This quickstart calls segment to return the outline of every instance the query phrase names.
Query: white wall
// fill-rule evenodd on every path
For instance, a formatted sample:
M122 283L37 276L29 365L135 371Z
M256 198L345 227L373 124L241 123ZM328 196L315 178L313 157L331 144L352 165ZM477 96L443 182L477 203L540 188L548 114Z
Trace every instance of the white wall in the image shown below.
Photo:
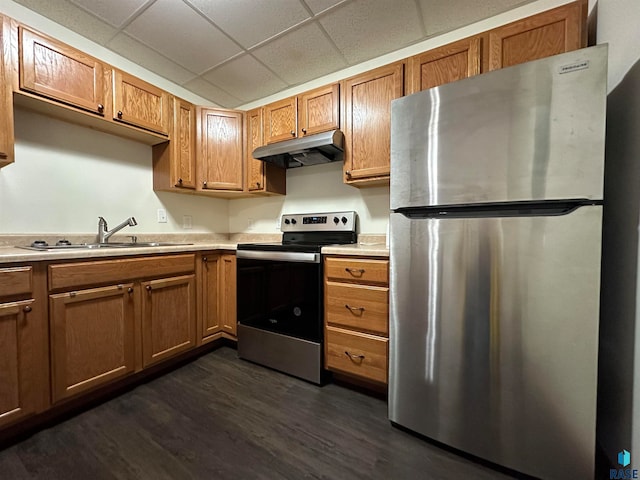
M18 108L15 112L16 161L0 170L0 233L96 233L98 216L104 216L111 228L133 214L139 225L130 229L131 234L144 233L224 233L228 232L228 200L223 200L167 193L154 193L152 189L152 154L149 146L60 121ZM194 227L190 230L182 230L182 215L192 215ZM166 208L169 219L167 223L157 223L157 208Z

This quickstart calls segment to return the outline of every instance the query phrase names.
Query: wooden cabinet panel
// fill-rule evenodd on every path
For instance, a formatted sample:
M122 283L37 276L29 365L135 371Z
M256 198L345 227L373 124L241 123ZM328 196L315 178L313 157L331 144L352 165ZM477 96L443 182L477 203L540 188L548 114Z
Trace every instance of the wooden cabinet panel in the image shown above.
M326 367L335 370L366 379L381 383L387 383L388 353L388 339L372 335L331 327L326 327Z
M355 282L364 284L381 285L388 285L388 270L389 260L362 259L345 257L343 258L329 257L325 259L325 278L345 282Z
M103 64L86 54L55 40L20 26L19 33L20 56L19 61L19 77L20 89L48 97L86 110L99 115L104 115L104 91Z
M489 32L489 70L493 70L578 49L586 46L586 32L587 2L580 0L509 24L495 29Z
M482 36L477 36L455 42L412 57L408 61L408 95L413 93L482 73L481 72L482 60Z
M14 156L14 135L13 104L9 62L10 56L10 26L9 19L0 16L0 168L13 162Z
M340 128L339 115L339 84L332 84L304 93L298 97L298 136L310 135Z
M6 297L23 294L31 294L33 291L32 267L27 266L18 267L0 268L0 297Z
M264 107L264 143L268 144L292 139L297 137L297 97L292 97L269 104Z
M140 278L150 278L185 273L190 273L194 271L195 261L195 254L175 254L177 255L154 256L108 260L100 260L88 262L55 264L49 266L49 289L54 290L83 286L105 284L134 280Z
M325 282L325 316L328 325L340 326L383 335L388 335L389 304L388 297L388 288L331 282Z
M143 366L146 367L189 349L195 346L195 274L156 280L141 283L142 291L143 361Z
M200 335L202 339L218 333L222 331L222 325L220 313L219 303L221 299L220 294L220 284L219 280L220 262L220 255L213 253L202 254L201 265L201 269L199 273L200 287L199 301L201 310L200 317Z
M126 375L134 371L135 333L134 289L132 283L50 295L51 348L52 352L52 390L54 403Z
M258 108L246 112L246 119L247 167L247 191L263 191L265 186L265 162L253 158L252 153L255 149L263 145L263 108Z
M166 92L129 74L114 69L112 73L113 77L113 119L119 121L153 131L164 135L168 135L171 123L170 114L171 110L170 103L170 95Z
M397 62L345 80L344 85L345 118L343 123L346 143L344 169L345 183L361 187L371 185L388 184L390 169L390 119L391 101L402 96L404 91L404 62Z
M236 254L222 254L220 261L219 277L220 293L220 315L222 326L222 330L231 336L235 337L237 333L237 316L236 293Z
M217 109L201 108L199 117L200 123L199 131L200 155L198 162L200 169L200 183L202 190L212 190L243 191L243 112L239 111Z

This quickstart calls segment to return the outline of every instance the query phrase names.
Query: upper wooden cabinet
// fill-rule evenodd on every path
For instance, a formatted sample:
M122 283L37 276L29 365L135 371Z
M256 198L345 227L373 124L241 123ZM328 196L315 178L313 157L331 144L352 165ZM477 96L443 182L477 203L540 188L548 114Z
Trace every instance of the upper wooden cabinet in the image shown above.
M404 62L400 61L350 78L344 81L343 96L345 107L345 116L342 122L345 136L345 160L344 165L345 183L359 187L388 184L390 171L390 123L391 101L404 95Z
M173 119L170 137L170 141L153 146L153 168L154 190L163 190L172 191L179 190L194 191L196 186L196 109L194 105L181 99L174 97L172 103Z
M246 167L247 171L245 188L249 192L254 193L277 194L282 195L286 194L286 170L269 163L253 158L252 153L255 149L263 145L263 108L257 108L246 112L246 122L245 126L246 140Z
M113 69L113 119L150 130L161 134L168 135L171 123L170 118L170 95L165 91L126 73Z
M587 42L586 22L587 14L587 2L580 0L506 25L495 29L489 32L489 71L518 64L578 49L586 46Z
M409 58L407 65L407 94L411 94L437 86L472 76L481 73L483 40L486 43L486 36L476 36L449 44Z
M12 162L14 157L14 134L13 107L11 85L9 68L5 68L5 64L9 65L10 37L8 33L10 26L9 19L0 16L0 168Z
M264 143L268 144L340 128L339 84L331 84L304 93L296 97L292 97L269 104L264 107Z
M215 190L230 191L243 191L243 173L244 169L243 140L243 124L244 112L231 110L204 108L198 108L199 115L198 138L199 149L198 153L199 181L198 189L205 191Z
M56 100L85 110L100 115L104 115L105 107L105 94L103 73L105 66L96 59L51 38L19 26L18 30L19 40L19 85L20 89Z
M310 135L340 128L339 113L339 84L332 84L301 94L298 98L298 136Z
M268 144L292 139L297 137L297 97L292 97L269 104L264 107L264 143Z

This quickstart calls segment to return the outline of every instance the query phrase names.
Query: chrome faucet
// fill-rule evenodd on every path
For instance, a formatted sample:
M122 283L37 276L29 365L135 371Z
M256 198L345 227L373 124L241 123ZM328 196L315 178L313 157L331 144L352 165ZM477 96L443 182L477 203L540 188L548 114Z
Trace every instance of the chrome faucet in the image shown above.
M108 243L108 240L113 234L127 226L133 226L138 225L134 217L130 217L120 224L109 231L106 220L102 217L99 217L97 239L97 243Z

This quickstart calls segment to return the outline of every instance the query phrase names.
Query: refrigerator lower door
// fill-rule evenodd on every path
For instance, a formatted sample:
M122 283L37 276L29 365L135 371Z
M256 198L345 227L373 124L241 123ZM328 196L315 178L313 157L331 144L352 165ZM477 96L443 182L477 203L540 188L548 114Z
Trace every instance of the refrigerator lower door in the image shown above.
M561 216L441 219L410 219L399 213L391 214L389 417L392 422L482 458L528 474L550 479L593 478L594 466L601 236L601 206L586 206Z

